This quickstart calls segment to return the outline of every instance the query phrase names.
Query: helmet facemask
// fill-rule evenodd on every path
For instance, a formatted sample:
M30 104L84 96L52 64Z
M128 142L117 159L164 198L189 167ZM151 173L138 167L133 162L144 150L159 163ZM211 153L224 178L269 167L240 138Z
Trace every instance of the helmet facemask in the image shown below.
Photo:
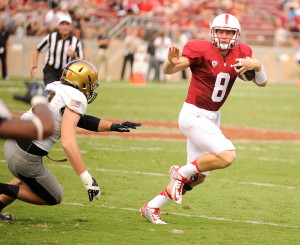
M240 33L238 29L227 29L220 27L216 27L211 29L211 35L210 33L212 45L222 50L232 49L239 43L239 39ZM227 30L234 31L234 35L233 36L227 44L221 43L219 39L221 39L217 36L216 31L218 30L222 30L229 31ZM224 39L226 38L221 38Z
M240 32L241 28L239 22L235 16L228 14L222 14L218 16L211 22L210 36L210 40L213 46L214 46L222 50L224 50L233 49L239 42ZM216 33L217 30L232 31L234 31L234 34L227 44L222 44Z
M87 61L83 60L75 60L70 62L69 62L65 67L62 74L61 81L62 83L73 86L79 90L86 96L88 104L92 103L96 98L97 94L94 90L99 86L98 79L98 75L97 70L93 64Z
M86 95L88 104L92 103L96 98L98 94L98 93L94 91L99 85L98 81L97 83L93 85L91 81L90 83L90 88L91 88L89 93Z

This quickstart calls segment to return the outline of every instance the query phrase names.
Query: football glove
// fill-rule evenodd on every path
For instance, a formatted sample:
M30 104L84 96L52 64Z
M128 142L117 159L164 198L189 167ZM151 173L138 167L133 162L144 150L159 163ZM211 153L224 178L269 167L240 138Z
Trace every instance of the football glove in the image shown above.
M191 184L185 183L182 189L182 195L185 195L187 191L189 191L193 189L190 185Z
M88 172L88 171L83 172L80 176L85 187L88 193L89 200L92 201L94 198L98 200L100 197L100 189L95 179L91 177L91 176Z
M130 129L136 129L136 127L139 127L143 124L139 123L136 123L132 122L125 121L127 122L119 123L121 124L116 123L112 123L111 127L110 128L111 131L124 132L130 132Z
M35 96L44 97L46 98L47 94L44 90L44 85L39 83L35 81L31 82L27 82L23 83L26 85L27 89L27 91L25 95L14 95L14 99L22 101L29 104L32 103L32 100Z
M198 173L193 175L184 183L184 185L182 191L182 195L186 194L187 191L190 191L194 188L189 185L192 183L192 182L197 180L198 178Z

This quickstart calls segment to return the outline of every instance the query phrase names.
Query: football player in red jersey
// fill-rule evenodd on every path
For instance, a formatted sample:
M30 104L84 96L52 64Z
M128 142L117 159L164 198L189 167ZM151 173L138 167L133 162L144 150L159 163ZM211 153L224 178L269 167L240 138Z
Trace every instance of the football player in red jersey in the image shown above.
M262 64L257 60L252 58L252 49L248 46L239 42L241 28L237 18L229 14L221 14L214 18L210 26L210 41L202 40L194 40L187 42L183 49L181 58L179 49L175 47L170 47L168 55L168 59L164 62L163 71L167 74L172 74L183 70L190 67L192 75L187 97L184 103L179 116L179 126L181 131L187 138L187 164L182 166L172 166L170 170L171 182L162 192L153 199L142 206L140 210L143 216L153 223L158 224L165 224L158 213L161 207L173 199L175 203L180 204L182 200L182 196L187 190L191 190L194 186L203 182L210 171L228 167L235 161L236 157L235 146L222 133L220 129L220 108L226 100L237 77L237 73L243 74L248 70L254 70L255 76L252 81L258 86L263 87L267 85L267 76Z

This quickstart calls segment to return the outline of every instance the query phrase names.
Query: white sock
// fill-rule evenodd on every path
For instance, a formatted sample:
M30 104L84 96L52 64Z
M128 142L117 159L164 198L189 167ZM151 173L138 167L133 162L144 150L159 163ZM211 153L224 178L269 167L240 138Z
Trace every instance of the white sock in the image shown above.
M192 176L192 175L200 172L196 166L196 161L193 162L188 164L181 167L178 171L178 173L182 176L186 178Z
M159 195L158 195L150 201L148 203L148 207L153 208L160 208L166 204L170 201L173 200L167 196L161 194L163 193L160 193Z

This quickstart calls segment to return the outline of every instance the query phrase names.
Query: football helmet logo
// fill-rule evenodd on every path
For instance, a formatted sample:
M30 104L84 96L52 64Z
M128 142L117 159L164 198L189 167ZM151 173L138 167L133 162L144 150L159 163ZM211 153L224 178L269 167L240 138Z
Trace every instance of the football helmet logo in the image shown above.
M213 46L223 50L232 49L239 43L240 32L241 30L240 24L237 18L234 16L230 14L224 13L226 14L221 14L214 18L211 23L210 26L210 40ZM222 44L216 34L216 30L230 30L235 32L234 35L231 39L228 44Z
M62 76L60 80L62 83L70 85L78 89L86 96L88 104L94 101L97 96L97 93L93 91L99 86L98 79L98 73L96 67L91 63L85 60L75 60L70 62L65 66L65 67L63 71Z

